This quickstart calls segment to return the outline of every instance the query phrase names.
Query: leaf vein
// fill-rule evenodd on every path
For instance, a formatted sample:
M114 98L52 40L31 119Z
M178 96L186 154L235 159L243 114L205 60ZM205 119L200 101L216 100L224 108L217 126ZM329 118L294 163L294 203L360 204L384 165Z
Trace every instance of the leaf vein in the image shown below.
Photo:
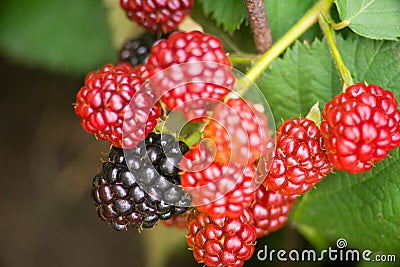
M350 18L348 19L349 23L356 17L359 15L373 3L375 2L375 0L372 0L364 6L363 4L362 6L358 12Z

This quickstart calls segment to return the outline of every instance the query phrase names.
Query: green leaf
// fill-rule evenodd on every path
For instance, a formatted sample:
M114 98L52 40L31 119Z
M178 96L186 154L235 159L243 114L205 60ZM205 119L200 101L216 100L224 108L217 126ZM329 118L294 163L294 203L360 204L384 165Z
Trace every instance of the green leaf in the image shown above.
M280 58L274 61L269 70L263 73L258 81L258 85L263 92L270 106L274 116L276 124L279 125L282 119L286 120L293 117L297 117L301 115L305 117L311 108L318 100L321 107L336 94L340 92L341 83L327 46L323 41L315 41L310 45L298 42L296 42L292 48L288 49L283 58Z
M292 26L302 17L315 2L314 0L305 0L301 1L293 0L284 1L278 0L265 0L266 11L271 29L273 40L278 40ZM245 21L247 26L247 12L245 2L244 0L201 0L202 7L206 15L211 15L218 25L222 25L224 30L227 31L232 32L239 29ZM317 25L314 25L303 35L301 39L307 39L311 41L322 35Z
M354 34L352 34L345 40L337 36L337 45L345 64L351 72L354 82L361 82L365 81L370 84L376 84L386 89L392 90L398 99L400 99L400 42L372 40L360 37Z
M341 20L359 35L373 39L379 39L396 40L400 35L400 1L396 0L337 0L336 3Z
M218 24L223 24L224 30L229 31L234 31L239 28L244 21L247 15L247 13L244 0L217 0L219 1L211 0L201 0L203 9L206 15L211 14Z
M277 40L283 36L315 3L315 0L304 0L300 1L296 0L265 0L266 10L271 29L273 40ZM305 39L309 41L313 41L317 37L321 37L321 32L317 24L313 25L300 39L301 40Z
M398 253L400 249L400 179L398 178L400 158L400 149L391 152L391 157L377 164L372 171L358 175L352 175L345 172L339 172L327 176L323 182L317 184L317 189L311 191L304 195L297 207L291 215L291 219L297 224L312 227L331 239L346 238L349 247L355 247L361 249L369 249L375 252Z
M284 57L274 61L269 70L263 73L258 81L258 85L264 93L274 115L276 124L280 125L281 119L287 119L301 115L306 116L312 106L318 101L322 110L325 104L337 94L341 92L342 84L338 75L327 45L321 41L315 41L310 45L298 42L291 48L286 51ZM363 38L351 33L346 40L336 35L337 45L345 64L349 69L353 77L354 82L365 82L379 85L386 89L392 90L396 97L400 99L400 43L388 41L379 41Z
M222 25L217 26L214 20L210 20L210 18L205 14L203 9L199 2L195 1L194 6L191 13L191 17L198 23L202 26L205 33L211 34L218 37L222 42L224 46L224 50L228 52L232 52L241 53L242 50L249 50L254 49L254 45L252 39L251 30L249 29L246 31L242 30L247 27L241 27L241 29L232 33L228 33L220 26ZM246 35L245 37L241 36L240 35L241 39L234 40L237 33L242 33ZM247 42L243 42L244 39ZM248 44L253 44L252 46Z
M376 261L362 261L356 266L359 267L377 267L378 265ZM390 262L381 262L383 261L379 262L379 267L397 267L399 266L397 262L396 264L396 261ZM398 261L398 258L395 259Z
M321 112L319 106L319 102L316 102L311 108L309 112L306 116L306 118L311 120L315 122L316 125L320 125L321 121Z
M83 73L93 69L97 69L100 65L115 61L115 50L112 45L110 32L107 23L106 12L101 2L96 0L78 1L58 0L60 1L42 0L31 1L25 0L16 2L12 0L2 0L0 11L0 49L9 57L18 61L51 69Z

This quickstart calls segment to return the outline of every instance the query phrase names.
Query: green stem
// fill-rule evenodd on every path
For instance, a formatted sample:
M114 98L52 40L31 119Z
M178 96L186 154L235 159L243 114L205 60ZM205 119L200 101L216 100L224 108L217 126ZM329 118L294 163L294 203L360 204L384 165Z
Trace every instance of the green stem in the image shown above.
M260 57L255 54L236 54L236 53L228 56L229 60L232 64L242 64L251 63L257 61Z
M340 30L347 27L348 25L349 27L349 21L345 20L343 21L342 21L338 23L332 23L331 21L331 25L334 30Z
M201 140L202 134L202 132L198 131L194 131L189 137L183 140L183 142L190 147L192 146Z
M254 82L271 63L287 48L305 32L309 28L317 21L319 16L321 12L327 12L330 8L333 3L333 0L319 0L299 21L266 52L264 53L254 66L250 69L246 75L247 79Z
M342 80L343 80L343 91L349 86L353 84L352 78L350 72L346 66L345 65L342 59L338 49L336 45L335 38L333 30L329 21L329 15L324 12L320 15L319 22L328 44L331 51L332 56L336 64L337 68Z

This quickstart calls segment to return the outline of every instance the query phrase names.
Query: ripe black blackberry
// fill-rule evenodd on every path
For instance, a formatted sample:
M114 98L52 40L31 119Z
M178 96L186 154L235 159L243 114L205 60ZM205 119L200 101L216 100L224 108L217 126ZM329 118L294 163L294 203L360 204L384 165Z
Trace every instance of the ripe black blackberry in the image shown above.
M123 148L112 147L107 161L103 163L102 171L96 175L93 181L92 197L96 206L99 218L108 222L115 230L125 230L129 227L138 228L151 228L160 220L170 219L175 214L183 214L191 204L191 196L181 188L178 164L182 157L188 150L187 145L180 141L176 141L172 135L150 133L146 139L138 144L135 149L125 149L125 154Z
M169 34L162 34L159 38L157 35L147 32L146 32L140 36L136 39L128 40L123 46L120 50L118 56L120 62L125 62L129 63L133 66L146 63L146 60L150 53L151 47L157 42L161 39L166 39Z

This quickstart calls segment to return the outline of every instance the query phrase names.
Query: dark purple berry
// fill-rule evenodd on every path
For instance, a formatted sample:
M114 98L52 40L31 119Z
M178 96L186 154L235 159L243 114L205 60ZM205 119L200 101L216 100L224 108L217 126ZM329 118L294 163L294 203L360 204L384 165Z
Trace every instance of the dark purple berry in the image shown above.
M147 57L149 56L151 47L160 39L164 39L168 37L168 35L164 34L158 39L156 35L146 32L139 37L139 38L127 41L123 46L119 52L119 62L125 62L129 63L133 66L146 63Z
M138 144L134 149L124 149L116 147L112 147L107 161L103 163L102 171L94 177L93 182L92 198L97 208L98 218L108 222L115 230L125 230L129 227L136 228L151 228L160 220L168 220L175 214L180 214L186 211L191 204L191 196L182 189L179 183L180 179L178 166L183 154L189 148L182 142L177 140L171 135L150 133L146 139Z

